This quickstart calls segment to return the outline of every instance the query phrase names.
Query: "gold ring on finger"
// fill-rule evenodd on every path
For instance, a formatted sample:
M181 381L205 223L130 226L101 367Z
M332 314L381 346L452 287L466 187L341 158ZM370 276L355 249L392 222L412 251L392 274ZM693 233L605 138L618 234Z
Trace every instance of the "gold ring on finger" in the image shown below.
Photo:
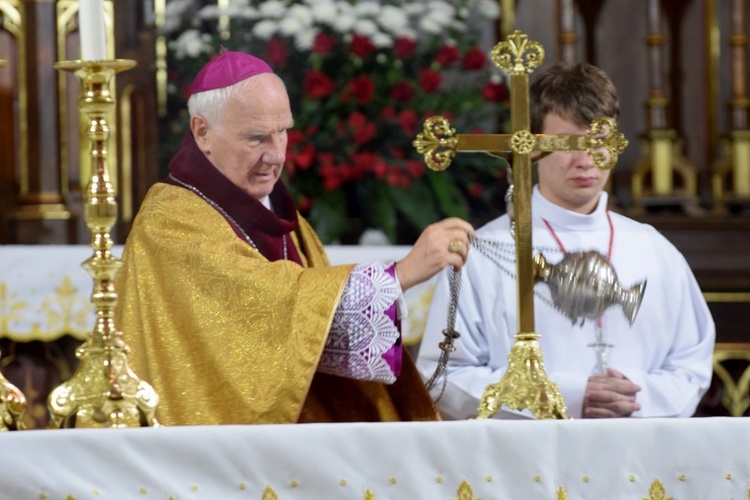
M449 241L449 245L448 247L449 251L455 253L459 253L463 250L463 244L462 240L454 239Z

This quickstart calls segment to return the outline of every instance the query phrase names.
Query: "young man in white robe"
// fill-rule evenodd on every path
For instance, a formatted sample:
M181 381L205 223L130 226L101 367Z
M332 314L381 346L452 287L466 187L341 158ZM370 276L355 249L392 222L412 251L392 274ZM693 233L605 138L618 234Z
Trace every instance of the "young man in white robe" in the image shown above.
M537 160L538 184L532 189L533 252L541 252L550 263L560 262L565 252L595 250L608 257L624 290L647 280L638 315L631 325L617 304L608 308L598 320L588 320L580 327L555 308L547 285L535 284L535 330L539 334L548 379L557 384L571 418L648 417L691 417L711 381L715 328L712 317L691 270L681 253L652 227L610 211L605 187L611 171L597 169L587 152L555 152ZM437 406L445 419L475 418L485 387L502 379L518 327L513 235L507 213L477 230L477 238L497 241L507 250L505 261L492 260L473 248L463 272L454 328L461 336L454 341L456 350L449 357L446 383L437 382L434 397L442 392ZM613 83L601 69L585 64L557 64L540 74L530 87L532 133L557 134L585 134L592 120L600 116L618 117L620 104ZM449 268L439 277L419 353L418 366L425 381L436 371L450 301ZM495 416L506 419L531 414L528 409L519 413L504 406ZM600 349L607 357L598 357L594 346L598 327L601 343L611 345Z

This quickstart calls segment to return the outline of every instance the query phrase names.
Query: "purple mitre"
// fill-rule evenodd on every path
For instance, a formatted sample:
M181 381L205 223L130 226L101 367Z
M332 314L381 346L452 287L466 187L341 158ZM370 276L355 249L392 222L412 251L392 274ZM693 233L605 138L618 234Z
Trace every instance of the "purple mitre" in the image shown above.
M228 51L222 47L220 54L202 67L193 81L192 94L227 87L253 76L265 73L273 73L272 69L265 61L252 55L240 52Z

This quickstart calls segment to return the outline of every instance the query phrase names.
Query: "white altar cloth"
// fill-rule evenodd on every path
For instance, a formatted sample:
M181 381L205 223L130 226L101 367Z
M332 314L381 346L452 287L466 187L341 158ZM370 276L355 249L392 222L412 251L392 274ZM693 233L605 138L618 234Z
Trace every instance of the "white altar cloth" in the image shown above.
M51 341L63 335L70 335L83 341L94 326L95 314L90 298L93 287L93 279L80 265L93 255L93 250L87 245L0 245L0 336L23 342L34 340ZM405 297L409 310L409 316L402 323L402 331L405 345L410 345L419 342L424 331L426 316L434 285L434 279L406 291ZM410 246L354 246L332 245L325 248L332 264L363 263L385 260L399 260L408 253ZM122 246L115 246L111 252L119 258L122 254Z
M0 434L0 499L204 499L423 500L630 499L634 500L699 499L747 499L750 492L750 419L728 418L694 419L535 421L507 421L485 420L425 423L337 424L142 428L138 429L80 429L18 431Z

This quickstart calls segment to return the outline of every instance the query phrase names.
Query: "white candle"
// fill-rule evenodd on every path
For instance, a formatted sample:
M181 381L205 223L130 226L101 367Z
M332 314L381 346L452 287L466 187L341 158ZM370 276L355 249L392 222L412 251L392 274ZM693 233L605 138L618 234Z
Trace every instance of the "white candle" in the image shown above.
M107 58L103 0L79 0L79 30L81 46L81 54L83 60L106 60Z

